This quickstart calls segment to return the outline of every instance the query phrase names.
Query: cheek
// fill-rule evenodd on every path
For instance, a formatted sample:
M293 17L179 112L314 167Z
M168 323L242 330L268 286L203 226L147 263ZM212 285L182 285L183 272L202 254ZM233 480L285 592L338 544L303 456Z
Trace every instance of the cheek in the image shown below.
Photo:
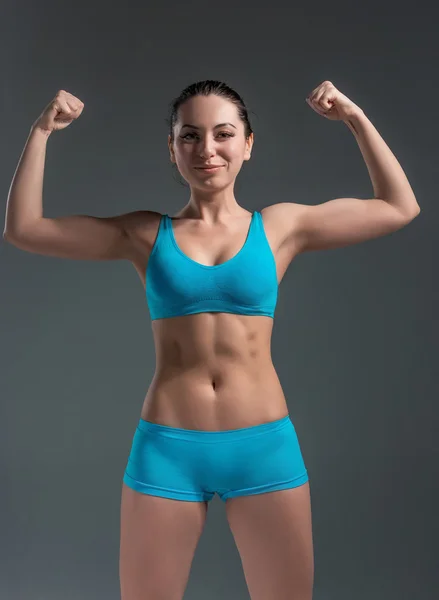
M226 144L220 145L216 148L215 153L219 156L223 158L229 163L241 163L243 159L245 151L245 147L240 140L233 140ZM196 145L184 144L175 148L175 154L177 165L184 169L186 167L190 167L191 164L196 163L199 159L199 152L197 149Z
M193 148L187 147L182 147L176 150L175 154L175 158L178 166L184 167L186 164L190 164L193 160L194 153Z
M244 154L244 149L242 148L242 144L238 142L234 143L233 142L225 146L218 149L218 155L224 157L228 162L233 163L238 163L242 161Z

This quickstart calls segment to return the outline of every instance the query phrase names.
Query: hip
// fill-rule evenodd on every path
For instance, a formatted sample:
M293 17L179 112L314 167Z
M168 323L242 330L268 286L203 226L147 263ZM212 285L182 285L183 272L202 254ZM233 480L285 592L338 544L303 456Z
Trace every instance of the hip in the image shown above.
M257 494L299 486L308 481L308 476L295 428L288 414L281 419L250 427L219 431L191 430L160 425L140 419L133 440L124 476L124 483L138 492L182 500L209 501L216 492L223 501L233 497Z

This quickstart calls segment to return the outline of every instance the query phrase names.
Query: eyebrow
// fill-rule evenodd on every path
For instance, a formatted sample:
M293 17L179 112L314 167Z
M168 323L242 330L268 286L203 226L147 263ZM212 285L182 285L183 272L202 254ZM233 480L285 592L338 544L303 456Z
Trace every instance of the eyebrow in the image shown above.
M228 125L229 125L235 128L236 130L236 127L231 123L222 123L220 124L216 124L218 125L214 126L214 129ZM190 124L185 124L180 128L182 129L185 127L190 127L199 130L200 128L194 125Z

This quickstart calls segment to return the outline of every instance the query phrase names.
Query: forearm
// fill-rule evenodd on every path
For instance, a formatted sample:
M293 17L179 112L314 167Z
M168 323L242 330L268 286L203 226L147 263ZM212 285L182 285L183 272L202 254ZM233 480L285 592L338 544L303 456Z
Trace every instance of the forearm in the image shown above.
M372 182L375 197L383 200L396 207L401 213L410 217L418 213L420 209L414 193L408 180L400 164L375 127L362 111L358 110L354 114L344 121L354 135L364 159Z
M9 192L6 209L4 236L17 235L37 220L43 218L43 182L47 142L49 135L36 128L32 128L27 140L14 175Z

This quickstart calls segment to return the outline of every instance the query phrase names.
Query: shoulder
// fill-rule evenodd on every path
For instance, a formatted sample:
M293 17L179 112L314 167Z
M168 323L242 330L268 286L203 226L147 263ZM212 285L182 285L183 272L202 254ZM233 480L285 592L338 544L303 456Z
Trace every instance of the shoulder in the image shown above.
M137 271L144 285L145 285L145 272L150 253L155 243L162 214L156 211L148 210L138 210L118 215L116 218L128 242L129 252L129 258Z
M156 211L148 210L140 210L122 214L118 218L125 232L129 237L134 239L140 236L141 237L149 236L151 233L156 234L162 215L163 214Z
M260 211L264 218L268 220L278 222L282 222L283 220L300 216L308 207L308 205L290 202L281 202L275 204L269 205L265 207Z
M289 202L281 202L276 204L268 205L260 211L263 218L264 227L271 232L276 238L280 245L289 240L291 240L300 229L300 225L303 216L310 206L297 203Z
M152 249L157 235L160 221L162 214L156 211L146 210L139 210L121 214L111 218L117 225L127 241L130 259L134 262L143 261L146 253Z
M133 232L140 228L152 226L160 221L162 214L156 211L148 210L139 210L122 214L118 217L121 222L126 229Z

